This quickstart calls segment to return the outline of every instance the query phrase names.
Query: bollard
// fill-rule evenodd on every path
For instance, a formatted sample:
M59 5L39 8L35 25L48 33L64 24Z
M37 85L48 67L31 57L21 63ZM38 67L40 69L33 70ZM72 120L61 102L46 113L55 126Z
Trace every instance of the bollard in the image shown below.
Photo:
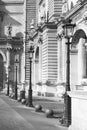
M40 105L36 105L35 108L36 113L37 112L41 112L42 110L42 106Z
M18 102L21 102L21 99L22 98L18 97Z
M21 91L20 92L20 96L21 100L24 99L25 99L25 91L23 90Z
M24 99L22 99L21 102L22 104L26 104L26 100Z
M52 117L53 117L53 113L54 115L53 110L47 109L45 110L45 114L47 118Z

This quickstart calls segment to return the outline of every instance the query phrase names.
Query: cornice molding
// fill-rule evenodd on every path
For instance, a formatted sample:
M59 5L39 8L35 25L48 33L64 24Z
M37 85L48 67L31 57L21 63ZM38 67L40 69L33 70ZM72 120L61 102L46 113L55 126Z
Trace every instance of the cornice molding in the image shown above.
M65 15L65 19L66 19L75 15L76 15L76 13L84 7L87 3L87 1L82 2L84 3L79 2L67 13Z
M34 32L33 34L33 38L37 37L39 34L40 33L44 32L43 31L41 27L42 26L37 26L37 27Z
M0 45L4 43L4 44L8 42L10 43L14 43L16 45L17 44L18 45L22 45L23 43L23 39L22 38L12 37L13 38L0 37Z
M83 0L85 1L81 3L82 2L78 2L70 11L66 13L61 15L59 20L57 24L58 27L62 25L62 20L70 18L70 20L71 18L73 23L73 21L76 22L80 19L82 19L82 12L81 14L82 10L84 10L85 5L87 5L87 1Z
M53 22L47 22L49 23L46 22L44 23L42 23L44 24L39 27L41 28L37 28L34 33L33 36L34 40L36 36L37 38L39 34L40 33L44 32L42 31L46 29L45 28L53 29L57 29L57 24L56 24Z
M45 28L53 29L57 29L57 24L56 24L53 22L47 22L43 23L43 25L41 27L43 31Z
M70 17L74 14L79 10L81 10L79 9L83 6L79 3L77 4L75 4L77 5L73 7L70 11L65 14L66 19L68 17Z

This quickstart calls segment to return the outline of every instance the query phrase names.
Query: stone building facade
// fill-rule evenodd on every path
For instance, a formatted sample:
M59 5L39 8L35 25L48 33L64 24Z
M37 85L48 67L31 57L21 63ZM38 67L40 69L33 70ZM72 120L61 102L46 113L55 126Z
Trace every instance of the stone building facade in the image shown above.
M13 0L1 0L0 3L0 89L4 88L6 86L4 85L8 83L8 79L9 77L9 82L11 86L12 90L15 84L16 76L16 69L15 60L18 59L19 61L17 65L17 80L18 84L22 84L24 80L24 75L23 77L24 69L24 62L23 60L24 56L23 51L24 46L23 42L24 24L24 10L23 12L24 5L24 1L22 0L17 0L19 1ZM10 71L9 69L10 66Z
M19 60L20 58L19 72L20 72L18 80L19 83L23 83L27 81L29 84L29 53L28 55L29 43L28 38L31 33L31 26L33 23L34 27L32 33L35 50L34 51L34 56L32 66L32 79L33 87L34 91L37 87L38 82L39 83L44 85L41 85L41 91L45 88L44 84L49 86L51 85L55 86L56 85L54 92L54 93L57 92L57 88L66 82L66 45L64 44L66 39L61 35L60 39L57 35L62 33L62 30L61 23L59 24L60 17L61 15L65 17L66 18L70 17L77 24L74 35L73 42L74 43L71 49L71 90L75 89L75 85L79 86L86 81L86 76L87 74L86 69L86 49L80 44L74 44L81 41L79 41L79 37L85 38L86 36L86 20L85 15L86 17L85 9L86 11L86 7L85 5L83 10L83 6L78 3L80 2L74 3L77 5L71 4L73 3L69 1L69 5L66 0L62 1L62 0L55 1L57 0L26 0L27 1L20 0L16 1L14 0L10 1L2 0L0 5L1 9L0 14L0 28L1 53L4 56L4 60L7 60L6 55L10 59L4 62L5 68L8 68L8 66L12 66L14 68L14 61L15 57L20 57ZM80 20L81 18L78 10L79 10L82 9L82 17L85 21L85 22ZM12 69L13 73L10 75L13 75L13 79L15 80L15 70L16 69ZM13 27L12 28L12 30L10 29L11 37L9 37L9 32L8 27ZM10 49L7 48L8 44L10 44ZM6 73L8 73L8 69L6 69ZM11 59L12 54L14 58ZM7 54L4 54L4 51L7 53ZM9 53L8 55L8 50L9 50L10 55ZM79 58L81 57L85 57L85 58ZM52 90L49 87L50 91ZM83 42L86 41L82 40ZM79 52L78 50L79 47ZM4 48L5 50L3 51Z
M82 6L80 2L76 2L78 3L71 9L67 12L62 15L64 15L66 19L71 18L73 23L77 24L76 25L75 29L74 30L74 35L72 39L72 43L70 53L71 53L70 55L71 61L70 59L71 63L71 74L70 72L71 76L71 90L75 88L74 87L75 85L79 86L83 84L86 80L86 30L87 32L86 23L86 5L85 0L82 4ZM58 76L60 78L58 78L60 82L64 80L64 81L66 80L62 77L66 77L65 74L66 68L65 64L66 60L66 55L65 57L66 51L66 47L64 43L66 43L66 40L62 34L63 34L63 30L62 28L63 24L62 23L58 25L57 32L58 40L57 40L59 48L58 55L60 59L60 57L63 58L58 60L59 62L58 61L59 66L58 71L59 69ZM60 50L62 51L63 50L62 54L60 51ZM59 56L60 55L62 56Z
M72 40L72 44L70 50L70 80L71 92L69 92L69 95L72 99L72 121L71 125L70 130L83 130L81 129L87 130L86 120L85 116L87 115L87 111L85 106L87 103L87 46L87 0L77 0L74 4L72 0L24 0L1 0L0 3L0 89L2 89L8 81L8 76L12 87L15 82L16 76L15 63L15 59L19 59L19 63L17 65L17 72L18 76L17 80L18 84L22 86L24 82L29 82L29 56L28 52L29 46L29 42L28 38L31 34L33 38L34 48L34 57L32 63L32 75L33 91L44 95L48 93L55 95L59 92L59 88L64 88L64 84L66 83L66 43L66 39L64 38L61 19L62 18L68 19L68 18L72 19L72 22L77 24L74 30L74 34ZM31 25L33 25L35 29L31 30ZM10 65L10 71L8 70Z
M72 23L75 23L76 25L75 29L74 27L74 32L71 43L70 54L70 90L72 91L68 92L67 92L71 98L71 124L69 128L69 130L82 130L82 129L86 130L87 128L87 123L86 125L87 120L85 118L87 114L86 106L87 100L87 72L87 56L87 34L87 1L85 0L81 0L83 1L78 0L76 4L75 2L75 5L71 6L72 4L69 3L68 7L65 11L63 8L62 17L63 18L68 19L68 18L72 19ZM58 38L57 39L59 50L60 50L61 47L63 51L59 51L58 50L58 55L60 55L58 59L59 68L58 69L58 80L61 82L66 79L63 79L63 76L66 77L66 66L64 66L64 62L66 61L66 47L65 42L66 44L66 39L64 38L64 34L62 28L63 24L61 19L61 23L60 21L58 22L57 35ZM66 4L67 4L66 0L65 3ZM60 58L61 56L62 58L62 59ZM62 52L64 53L61 53Z
M57 50L58 52L57 43L56 35L57 33L57 26L56 22L58 19L62 11L62 0L57 1L55 0L40 0L38 3L38 14L37 27L34 32L33 35L35 47L34 60L35 61L33 65L34 65L34 71L33 69L34 76L35 90L37 87L36 83L37 84L40 83L43 85L38 87L41 90L36 90L38 91L45 91L47 92L46 84L56 86L54 85L57 83L58 77L58 65L57 58L58 60ZM50 89L53 87L49 88L51 93L52 93L52 91L56 92L56 90L54 86L54 90L52 90Z
M30 26L31 28L31 23L34 22L34 26L36 29L36 21L37 21L36 17L37 13L36 10L37 2L39 1L33 0L25 0L24 3L24 14L25 24L24 22L25 28L25 32L24 36L25 34L24 40L25 38L25 50L24 48L25 52L25 81L28 82L29 82L29 77L30 79L29 74L30 70L29 69L29 52L28 54L29 47L29 43L28 39L31 32Z

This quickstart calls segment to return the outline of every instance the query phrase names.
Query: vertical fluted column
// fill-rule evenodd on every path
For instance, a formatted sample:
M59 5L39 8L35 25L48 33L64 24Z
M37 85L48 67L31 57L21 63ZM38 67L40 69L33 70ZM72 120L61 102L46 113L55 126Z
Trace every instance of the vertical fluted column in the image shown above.
M81 38L80 39L78 45L78 84L80 85L82 81L82 79L85 75L85 71L86 73L85 69L86 65L85 67L86 63L85 65L85 46L84 48L85 39Z

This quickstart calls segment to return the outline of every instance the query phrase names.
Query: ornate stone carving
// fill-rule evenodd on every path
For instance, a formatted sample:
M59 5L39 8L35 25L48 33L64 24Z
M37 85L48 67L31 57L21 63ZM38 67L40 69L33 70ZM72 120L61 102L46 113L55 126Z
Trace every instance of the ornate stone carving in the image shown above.
M82 13L82 19L85 24L87 24L87 5L85 5L83 10Z
M68 11L69 11L68 3L67 0L63 0L62 11L63 14L67 12Z
M10 23L8 26L8 36L11 37L12 33L12 25Z
M64 37L64 31L62 27L61 26L58 28L57 35L57 39L62 39L60 38Z
M38 43L41 43L42 45L43 41L41 33L38 37Z

